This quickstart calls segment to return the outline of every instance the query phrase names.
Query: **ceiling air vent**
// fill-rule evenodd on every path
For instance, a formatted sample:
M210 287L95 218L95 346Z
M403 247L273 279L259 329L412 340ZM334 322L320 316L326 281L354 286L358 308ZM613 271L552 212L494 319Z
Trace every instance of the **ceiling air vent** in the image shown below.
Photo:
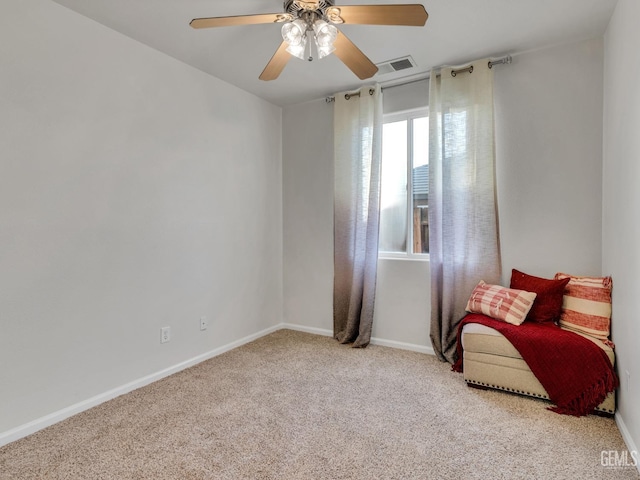
M416 67L416 63L411 56L404 57L384 62L377 64L378 69L378 74L386 74L408 69Z

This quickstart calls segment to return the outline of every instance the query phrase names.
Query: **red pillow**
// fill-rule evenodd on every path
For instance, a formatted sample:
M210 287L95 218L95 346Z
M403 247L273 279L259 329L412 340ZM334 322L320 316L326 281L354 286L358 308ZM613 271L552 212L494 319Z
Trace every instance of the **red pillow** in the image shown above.
M537 295L533 305L526 318L527 321L532 321L540 323L547 322L555 322L559 319L562 309L564 290L570 279L552 280L529 275L513 268L511 279L510 288L524 290L536 293Z

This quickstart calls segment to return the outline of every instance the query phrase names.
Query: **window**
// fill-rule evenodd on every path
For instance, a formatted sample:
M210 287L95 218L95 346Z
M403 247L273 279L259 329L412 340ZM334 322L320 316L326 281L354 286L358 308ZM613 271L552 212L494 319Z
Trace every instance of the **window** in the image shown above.
M428 253L428 142L429 118L426 110L422 109L385 116L383 127L380 232L379 248L381 256L414 256Z

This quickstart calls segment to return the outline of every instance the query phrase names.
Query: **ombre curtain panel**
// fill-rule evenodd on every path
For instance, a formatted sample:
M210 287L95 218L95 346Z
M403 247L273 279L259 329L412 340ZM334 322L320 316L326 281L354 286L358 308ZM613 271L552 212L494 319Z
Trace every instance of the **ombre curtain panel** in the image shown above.
M354 347L364 347L369 344L373 321L377 268L380 203L381 141L382 131L382 94L379 85L363 88L357 92L336 94L334 109L334 307L334 336L340 343L352 343Z
M466 69L445 68L431 71L429 101L430 128L429 133L429 240L431 287L431 319L430 336L433 348L440 360L452 363L456 360L456 329L463 316L468 298L476 284L481 280L490 283L499 283L501 272L496 192L493 87L493 73L488 64L488 59L475 61Z

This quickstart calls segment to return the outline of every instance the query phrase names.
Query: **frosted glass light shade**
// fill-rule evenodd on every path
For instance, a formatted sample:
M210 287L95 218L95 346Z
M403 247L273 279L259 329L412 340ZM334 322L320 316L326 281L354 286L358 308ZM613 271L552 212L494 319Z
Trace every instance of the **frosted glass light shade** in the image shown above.
M295 45L290 44L287 48L286 51L292 55L302 60L306 59L305 58L305 54L307 41L307 37L305 35L299 44Z
M318 46L317 51L318 49L318 58L321 59L329 55L335 51L336 50L335 46L331 45L327 46Z
M322 20L317 20L313 26L314 31L316 40L316 43L319 48L324 47L332 47L337 37L338 31L336 27Z
M302 19L298 19L291 22L285 23L282 27L281 31L283 39L291 46L297 46L303 44L306 40L306 35L307 25Z

